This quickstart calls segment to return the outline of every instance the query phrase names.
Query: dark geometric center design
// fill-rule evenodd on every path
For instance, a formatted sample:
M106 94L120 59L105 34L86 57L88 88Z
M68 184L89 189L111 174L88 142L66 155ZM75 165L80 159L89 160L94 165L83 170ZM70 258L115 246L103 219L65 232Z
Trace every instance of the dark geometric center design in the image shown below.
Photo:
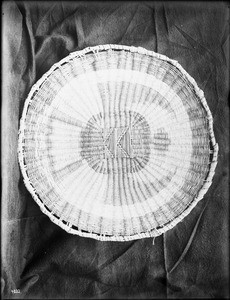
M86 126L81 133L81 157L86 160L89 166L97 172L107 174L112 172L115 173L129 173L136 172L143 168L148 163L150 152L150 129L148 123L142 115L138 113L130 111L126 112L104 114L100 113L91 117Z
M108 158L115 158L115 159L120 157L123 158L131 158L132 156L132 152L131 135L131 131L129 127L121 127L119 128L115 128L105 129L104 132L104 138L105 156Z

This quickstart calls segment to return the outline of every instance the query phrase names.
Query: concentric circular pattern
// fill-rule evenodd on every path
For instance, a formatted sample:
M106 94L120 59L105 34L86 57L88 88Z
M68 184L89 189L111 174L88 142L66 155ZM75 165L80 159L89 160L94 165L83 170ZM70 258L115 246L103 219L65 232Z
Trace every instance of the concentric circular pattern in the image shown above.
M19 140L19 160L26 185L41 208L53 221L69 232L104 240L128 240L158 235L173 227L188 214L210 186L216 163L217 147L212 129L212 118L203 95L191 77L175 62L165 57L141 48L125 47L110 45L90 48L81 52L75 52L55 66L38 81L31 91L25 105L21 122Z

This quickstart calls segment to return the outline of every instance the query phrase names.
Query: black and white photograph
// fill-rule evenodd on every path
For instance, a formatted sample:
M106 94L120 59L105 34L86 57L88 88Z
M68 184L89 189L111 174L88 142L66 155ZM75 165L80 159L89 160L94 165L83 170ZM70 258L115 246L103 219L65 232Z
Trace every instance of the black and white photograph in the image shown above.
M1 299L229 299L229 66L229 1L88 1L2 1L1 160Z

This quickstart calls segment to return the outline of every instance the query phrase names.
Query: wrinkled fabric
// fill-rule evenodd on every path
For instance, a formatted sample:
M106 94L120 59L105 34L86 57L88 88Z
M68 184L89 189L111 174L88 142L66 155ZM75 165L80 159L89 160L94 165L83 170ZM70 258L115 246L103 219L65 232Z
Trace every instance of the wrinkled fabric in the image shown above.
M229 9L225 3L205 2L86 2L12 2L8 1L3 3L2 20L3 29L2 142L2 297L6 299L95 299L102 298L108 299L201 298L229 298L228 224L229 214L228 200L229 162L229 108L228 104L229 86L228 72L229 68ZM204 93L214 119L214 133L219 146L218 163L212 185L205 196L185 219L174 228L154 240L149 238L128 242L103 242L69 234L54 224L41 211L24 185L17 158L17 147L19 122L25 100L32 86L52 65L72 52L86 47L108 43L139 46L158 52L178 61L195 80Z

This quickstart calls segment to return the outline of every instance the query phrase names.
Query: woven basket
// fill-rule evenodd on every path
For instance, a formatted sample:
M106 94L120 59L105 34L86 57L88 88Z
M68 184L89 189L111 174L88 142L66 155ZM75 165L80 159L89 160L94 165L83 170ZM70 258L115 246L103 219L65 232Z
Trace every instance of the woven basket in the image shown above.
M41 209L52 221L70 233L102 240L124 241L157 236L172 228L186 216L203 197L211 184L217 162L218 145L214 138L212 117L203 94L195 82L177 62L157 53L140 48L117 45L105 45L88 48L72 53L55 65L33 86L25 103L22 117L20 122L18 156L21 169L26 186Z

